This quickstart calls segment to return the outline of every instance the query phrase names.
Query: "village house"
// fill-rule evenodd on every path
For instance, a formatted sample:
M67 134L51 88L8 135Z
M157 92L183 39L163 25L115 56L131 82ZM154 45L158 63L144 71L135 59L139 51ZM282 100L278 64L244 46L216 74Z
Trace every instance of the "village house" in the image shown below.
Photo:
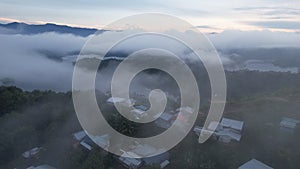
M143 157L147 156L151 156L151 154L154 154L161 151L163 152L165 150L160 150L150 145L144 144L138 144L137 146L133 148L128 151L120 150L123 154L118 158L118 160L121 164L127 168L132 169L137 169L144 165L151 165L155 164L160 166L161 169L166 167L170 162L169 161L169 153L167 152L161 153L160 155L144 158Z
M135 100L132 99L128 100L124 98L114 97L109 97L111 98L107 99L107 103L115 105L113 104L118 103L127 107L130 105L134 105L135 104Z
M39 154L41 150L44 150L44 148L40 147L37 147L33 148L23 153L22 154L23 157L26 158L39 158Z
M73 144L74 147L78 147L80 145L86 149L90 151L93 147L95 143L94 144L94 140L97 144L98 145L104 149L107 150L109 146L109 136L110 135L106 134L99 136L87 135L85 131L80 131L72 134L73 136L74 143Z
M146 116L147 115L145 111L148 109L146 106L142 105L137 105L139 106L135 106L135 109L131 111L132 115L137 119L140 119Z
M122 154L118 159L118 160L121 164L127 168L132 169L137 169L139 168L144 164L142 160L140 159L142 158L136 158L139 156L132 152L127 152L123 150L119 150L123 153Z
M211 133L213 138L221 142L225 143L229 143L233 140L238 141L240 141L242 136L242 130L245 122L236 120L226 118L222 118L221 122L220 123L216 122L211 122L207 128L208 129L203 129L202 127L196 126L195 125L194 132L199 136L201 132L201 131L205 130L207 134L208 133Z
M36 166L38 167L31 166L25 169L57 169L55 167L45 164L44 165Z
M273 169L273 168L255 159L253 159L249 161L244 164L237 169Z
M293 134L298 127L299 129L300 120L293 119L291 118L283 117L281 120L280 125L280 129L281 131Z

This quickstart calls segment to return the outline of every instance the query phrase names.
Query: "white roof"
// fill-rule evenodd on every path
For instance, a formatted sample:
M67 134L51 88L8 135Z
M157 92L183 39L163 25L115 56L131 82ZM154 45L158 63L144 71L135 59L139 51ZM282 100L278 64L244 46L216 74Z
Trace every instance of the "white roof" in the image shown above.
M80 144L84 147L89 150L92 150L92 147L88 144L83 141L81 141Z
M139 156L137 155L132 152L124 152L123 150L123 154L119 157L120 162L121 161L128 166L133 166L131 165L138 166L143 162L141 161L142 160L135 158Z
M296 128L297 125L298 124L290 121L284 121L284 120L280 122L280 126L293 129Z
M203 134L215 134L215 132L210 130L206 130L199 126L195 126L193 130L197 135L200 135L201 132L203 132Z
M224 127L228 127L236 130L242 130L244 123L245 122L226 118L222 118L222 120L220 124L221 125Z
M29 166L31 167L27 167L26 169L35 169L35 167L33 166Z
M238 168L239 169L273 169L272 167L268 166L265 164L255 159L253 159L249 161Z
M282 121L289 121L295 123L300 124L300 120L294 119L292 118L284 117L283 116Z
M137 109L145 111L148 109L147 107L143 105L138 105L140 106L135 106L136 108Z
M124 98L114 97L110 97L107 101L107 102L111 103L122 102L126 100Z
M73 133L73 137L77 140L79 141L83 139L86 135L85 131L78 131L80 132Z
M43 164L45 165L41 165L33 168L34 169L56 169L56 168L49 165Z
M29 158L39 153L41 149L42 148L36 147L34 148L33 148L23 153L22 156L26 158Z
M300 121L295 119L287 118L284 117L284 119L283 117L280 123L280 126L293 129L296 128L296 127L298 123L299 125Z
M163 161L160 165L160 168L163 169L164 168L170 163L169 160L167 160Z
M231 137L229 138L233 139L237 141L240 141L241 137L241 135L231 131L232 130L223 129L225 130L222 130L214 133L219 136Z

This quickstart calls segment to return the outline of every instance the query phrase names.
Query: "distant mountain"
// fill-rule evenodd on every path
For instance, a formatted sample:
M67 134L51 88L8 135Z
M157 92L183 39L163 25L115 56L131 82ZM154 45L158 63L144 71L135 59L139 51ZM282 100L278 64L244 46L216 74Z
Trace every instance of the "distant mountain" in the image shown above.
M45 24L41 25L33 25L24 23L14 22L12 23L4 24L0 24L0 34L25 34L27 35L43 33L47 32L66 33L73 34L73 35L85 37L95 33L97 30L98 29L86 28L72 27L64 25L58 25L50 23ZM99 30L102 31L106 31L104 30Z

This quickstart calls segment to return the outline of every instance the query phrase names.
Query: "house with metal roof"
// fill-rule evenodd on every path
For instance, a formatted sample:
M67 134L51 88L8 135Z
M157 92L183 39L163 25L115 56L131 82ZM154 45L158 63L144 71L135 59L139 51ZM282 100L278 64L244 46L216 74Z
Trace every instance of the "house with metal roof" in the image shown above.
M273 168L255 159L253 159L249 161L244 164L237 169L273 169Z
M118 160L121 164L127 168L132 169L136 169L140 168L143 164L143 160L142 162L141 158L135 158L139 155L134 154L136 153L131 152L127 152L123 150L119 150L122 151L122 155L118 158Z
M80 141L86 136L86 132L82 130L83 131L79 131L77 132L72 134L74 139L78 141Z
M88 150L92 150L94 144L95 144L94 142L98 143L96 144L98 145L104 149L108 149L110 143L109 141L110 138L108 134L105 134L100 136L86 135L88 134L84 131L79 131L77 132L72 134L73 136L74 141L73 146L76 147L79 145L83 146L84 148Z
M221 122L212 122L208 125L207 129L203 129L203 127L195 126L194 128L194 132L199 136L201 132L201 131L205 131L207 133L212 134L212 138L224 143L229 143L233 140L238 141L240 141L242 136L242 130L245 122L236 120L226 118L222 118Z
M112 103L113 104L117 102L120 102L118 103L126 101L124 98L114 97L110 97L107 101L107 103Z
M116 97L112 97L108 98L106 102L110 104L114 104L116 103L123 104L124 106L133 105L134 105L135 101L136 100L131 99L129 100L124 98Z
M90 151L91 149L92 151L94 143L89 136L85 136L82 140L81 142L80 140L80 145L86 149Z
M281 119L280 126L280 130L285 132L292 133L292 135L298 126L299 128L300 120L293 119L291 118L284 117Z
M147 115L146 110L149 109L145 106L143 105L139 105L134 107L136 108L131 111L131 112L133 116L137 119L141 119L143 117Z
M44 148L40 147L35 147L23 153L22 154L23 157L26 158L38 158L39 156L39 154L41 150L46 150Z
M130 169L135 169L139 168L144 165L149 165L156 164L160 166L160 168L164 168L170 163L169 160L169 156L170 156L168 152L164 152L164 150L160 149L158 149L150 145L144 144L138 144L137 146L128 151L120 150L122 153L121 157L118 158L118 161L121 162L122 165ZM163 152L159 155L155 156L151 156L151 155L160 152L160 151ZM146 158L142 158L146 156L150 156Z
M31 166L25 169L57 169L55 167L45 164L44 165L36 166L38 167Z
M224 128L228 128L233 129L237 131L242 131L244 123L245 122L226 118L225 118L222 118L220 125Z

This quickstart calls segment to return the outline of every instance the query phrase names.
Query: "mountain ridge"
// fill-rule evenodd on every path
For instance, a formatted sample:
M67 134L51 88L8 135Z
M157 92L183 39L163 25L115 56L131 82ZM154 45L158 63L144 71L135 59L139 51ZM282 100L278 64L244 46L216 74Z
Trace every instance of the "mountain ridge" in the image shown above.
M100 30L93 28L85 28L75 27L64 25L60 25L52 23L40 24L29 24L21 22L10 22L12 23L2 24L0 22L0 30L0 34L21 34L30 35L44 33L49 32L62 33L67 33L72 34L76 36L79 36L86 37L95 33L98 31L103 32L107 30Z

